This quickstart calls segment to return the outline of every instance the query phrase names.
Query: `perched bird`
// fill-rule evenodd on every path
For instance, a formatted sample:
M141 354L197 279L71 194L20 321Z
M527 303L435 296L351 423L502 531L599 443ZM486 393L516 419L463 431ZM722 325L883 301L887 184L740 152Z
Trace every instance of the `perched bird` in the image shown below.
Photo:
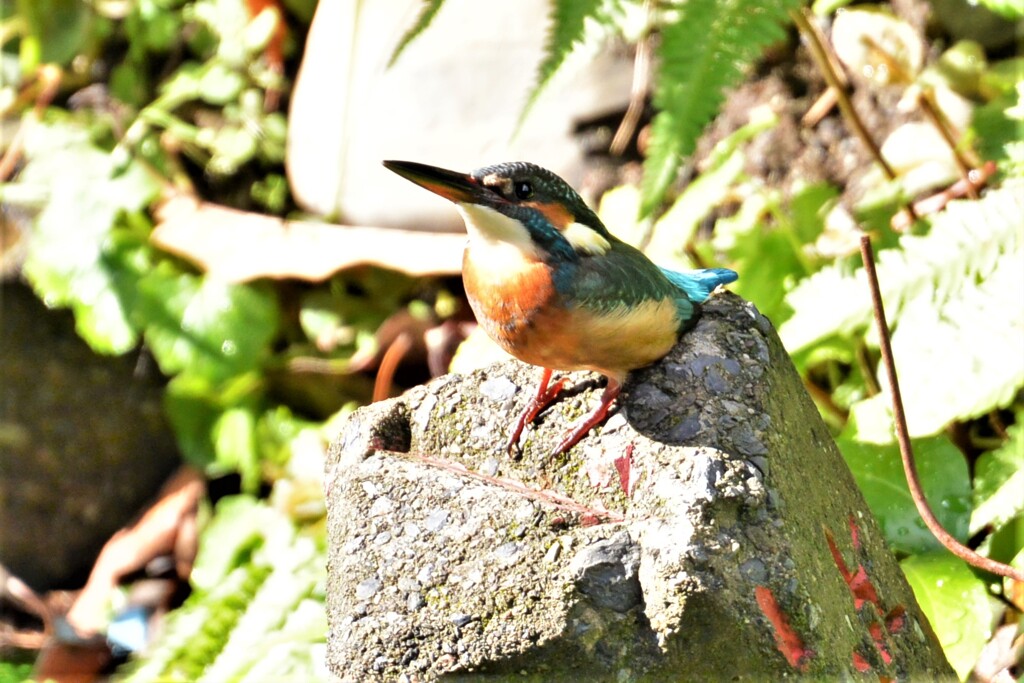
M605 418L629 371L650 364L666 355L682 333L695 322L699 307L717 286L737 280L736 272L722 268L677 272L658 267L641 252L613 236L569 184L550 171L527 162L502 163L465 174L409 161L384 161L386 168L455 203L465 222L469 239L463 258L463 278L467 296L479 324L496 343L517 359L544 368L538 391L518 419L508 440L508 451L515 447L523 430L561 391L567 379L549 385L554 370L590 370L606 375L608 382L597 408L576 423L553 453L564 453Z

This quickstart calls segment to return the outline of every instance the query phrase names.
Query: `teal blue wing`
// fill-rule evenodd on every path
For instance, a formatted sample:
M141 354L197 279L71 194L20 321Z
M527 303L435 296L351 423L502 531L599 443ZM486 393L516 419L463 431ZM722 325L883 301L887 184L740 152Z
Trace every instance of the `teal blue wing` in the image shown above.
M730 283L738 279L737 273L731 270L723 268L718 268L679 272L661 268L660 270L668 280L685 293L686 297L691 301L697 303L703 303L717 286Z
M680 326L695 316L695 308L691 300L666 274L639 251L627 244L614 239L608 252L583 259L574 263L561 265L554 273L556 287L567 307L580 307L595 311L609 312L625 307L632 307L652 300L661 301L669 299L675 300Z
M554 274L556 287L568 307L582 307L597 311L611 311L618 308L634 306L650 300L673 299L676 305L678 320L681 329L696 316L697 304L704 302L716 287L736 280L738 275L733 271L720 268L680 272L659 268L640 251L614 238L608 252L558 267Z

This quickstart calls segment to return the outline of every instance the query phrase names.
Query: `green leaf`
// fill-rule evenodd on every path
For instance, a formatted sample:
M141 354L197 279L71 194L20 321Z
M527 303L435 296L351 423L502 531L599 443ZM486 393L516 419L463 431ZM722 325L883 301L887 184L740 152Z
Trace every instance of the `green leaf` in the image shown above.
M587 18L597 18L604 0L551 0L551 12L549 18L549 29L544 50L545 55L538 69L537 81L527 98L519 119L521 125L541 93L572 51L584 41Z
M260 483L260 461L255 437L256 417L252 409L235 407L228 409L218 416L211 432L217 464L231 471L237 471L241 476L242 490L248 493L255 493Z
M245 84L245 80L241 74L222 63L216 62L210 62L201 69L198 81L196 85L199 97L208 103L215 105L223 105L236 100L241 92Z
M145 337L163 373L173 375L187 369L191 374L204 376L215 382L259 368L269 351L269 344L275 335L278 316L276 301L270 290L254 285L229 284L216 279L180 272L169 262L164 262L143 277L139 285L140 299L139 312L145 326Z
M419 14L415 22L403 35L395 49L388 63L388 67L393 66L409 44L425 30L431 23L443 4L444 0L423 0L423 5Z
M24 73L32 72L40 63L55 63L66 66L85 47L90 23L94 18L87 4L74 0L17 0L18 13L27 25L27 31L22 40L22 65Z
M1015 21L1024 18L1024 4L1017 0L977 0L981 5L1011 21Z
M837 443L870 509L880 523L888 543L894 551L906 554L929 552L942 547L922 521L910 495L897 445L868 444L841 437ZM920 480L932 509L944 528L961 541L966 541L971 508L969 477L965 457L945 436L913 441L915 457Z
M235 376L223 381L215 383L208 377L185 372L173 378L167 386L164 397L165 410L183 456L194 465L218 474L225 473L235 461L224 463L218 462L218 445L215 441L214 432L223 413L227 410L240 407L255 410L261 400L261 376L255 372Z
M975 463L974 492L974 510L971 517L970 530L973 534L990 525L997 529L1016 516L1024 512L1024 414L1018 414L1016 423L1009 428L1007 441L998 449L982 454Z
M197 591L211 591L234 569L251 562L253 551L269 543L276 548L290 544L294 537L294 529L288 520L277 511L249 495L237 495L224 498L218 502L211 522L204 528L190 581Z
M902 561L901 566L914 592L916 598L938 637L948 661L961 679L965 680L973 668L982 648L991 636L992 611L985 582L978 578L964 562L946 552L912 556Z
M898 248L878 251L878 275L888 321L893 328L892 343L911 435L933 435L954 419L972 418L1009 403L1024 384L1024 318L1005 312L1024 310L1024 222L1024 182L1014 180L974 201L955 201L934 218L931 230L926 236L903 235ZM805 279L785 297L795 314L780 327L780 336L791 353L834 334L849 335L866 331L872 318L870 296L864 271L839 262ZM877 344L873 326L867 340Z
M259 683L263 681L326 681L325 646L326 632L323 585L326 579L326 562L321 545L307 535L298 535L293 524L277 510L247 495L222 498L202 536L192 578L195 590L182 607L171 613L157 641L148 648L145 657L121 670L119 679L135 683L154 681L195 681L199 682L244 681Z
M985 537L978 549L979 553L993 560L1009 564L1018 568L1024 568L1024 543L1024 514L1002 523L997 530ZM1005 581L1013 581L1007 577ZM1009 590L1005 593L1009 598Z
M658 112L652 123L650 150L644 169L642 213L648 215L657 209L675 177L682 159L691 154L704 127L717 112L724 97L724 90L740 82L746 69L768 46L785 38L782 25L788 21L787 11L801 5L795 0L690 0L684 4L673 6L671 19L661 28L658 55L660 66L655 85L654 104Z
M654 259L663 259L668 255L683 256L684 248L694 237L702 221L718 206L731 196L737 184L747 178L743 171L745 162L744 144L763 132L775 126L778 120L774 114L765 112L718 142L712 150L700 175L691 182L654 226L651 239L645 250ZM678 264L659 261L659 265L680 268ZM687 263L682 268L693 267Z
M24 269L25 274L39 296L51 307L70 306L75 313L77 330L93 349L102 353L123 353L136 345L137 335L118 293L117 279L130 256L110 235L123 212L141 210L155 197L158 187L153 178L136 163L130 163L118 174L110 154L96 147L89 141L88 132L69 125L33 125L26 141L27 164L16 185L2 188L5 195L20 187L33 188L46 199L37 218Z

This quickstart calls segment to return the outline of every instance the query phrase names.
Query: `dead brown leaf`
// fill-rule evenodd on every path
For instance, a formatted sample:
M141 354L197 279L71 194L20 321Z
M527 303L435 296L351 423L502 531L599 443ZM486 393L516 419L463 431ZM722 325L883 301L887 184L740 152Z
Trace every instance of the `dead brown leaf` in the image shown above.
M67 622L79 635L86 637L102 632L107 625L109 600L121 577L144 566L151 560L160 555L182 553L188 556L176 556L176 568L182 578L187 578L196 552L195 516L199 498L205 493L205 481L197 471L189 467L182 467L164 486L159 500L142 515L138 522L115 533L102 549L85 586L66 615Z
M263 278L321 281L342 269L360 265L373 265L396 270L414 276L454 274L460 272L465 235L460 233L441 233L362 226L348 226L308 221L286 221L276 217L240 211L200 201L193 196L178 195L170 198L158 209L158 223L150 238L156 246L189 261L211 274L229 282L243 282Z

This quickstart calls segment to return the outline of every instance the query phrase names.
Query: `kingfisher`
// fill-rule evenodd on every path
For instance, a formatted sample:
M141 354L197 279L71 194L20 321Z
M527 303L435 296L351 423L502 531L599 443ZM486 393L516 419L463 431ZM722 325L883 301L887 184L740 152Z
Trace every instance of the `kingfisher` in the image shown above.
M590 370L604 375L608 380L597 407L574 424L551 455L564 454L605 419L629 372L648 365L665 356L684 332L695 324L700 306L718 286L737 280L735 271L719 268L678 272L657 266L639 250L615 237L568 183L552 172L529 162L508 162L481 168L466 174L411 161L383 161L384 167L455 204L465 223L469 238L463 255L462 272L466 295L476 318L488 336L513 357L543 369L538 388L510 431L506 449L510 454L517 447L522 432L565 388L567 377L551 385L553 371Z

